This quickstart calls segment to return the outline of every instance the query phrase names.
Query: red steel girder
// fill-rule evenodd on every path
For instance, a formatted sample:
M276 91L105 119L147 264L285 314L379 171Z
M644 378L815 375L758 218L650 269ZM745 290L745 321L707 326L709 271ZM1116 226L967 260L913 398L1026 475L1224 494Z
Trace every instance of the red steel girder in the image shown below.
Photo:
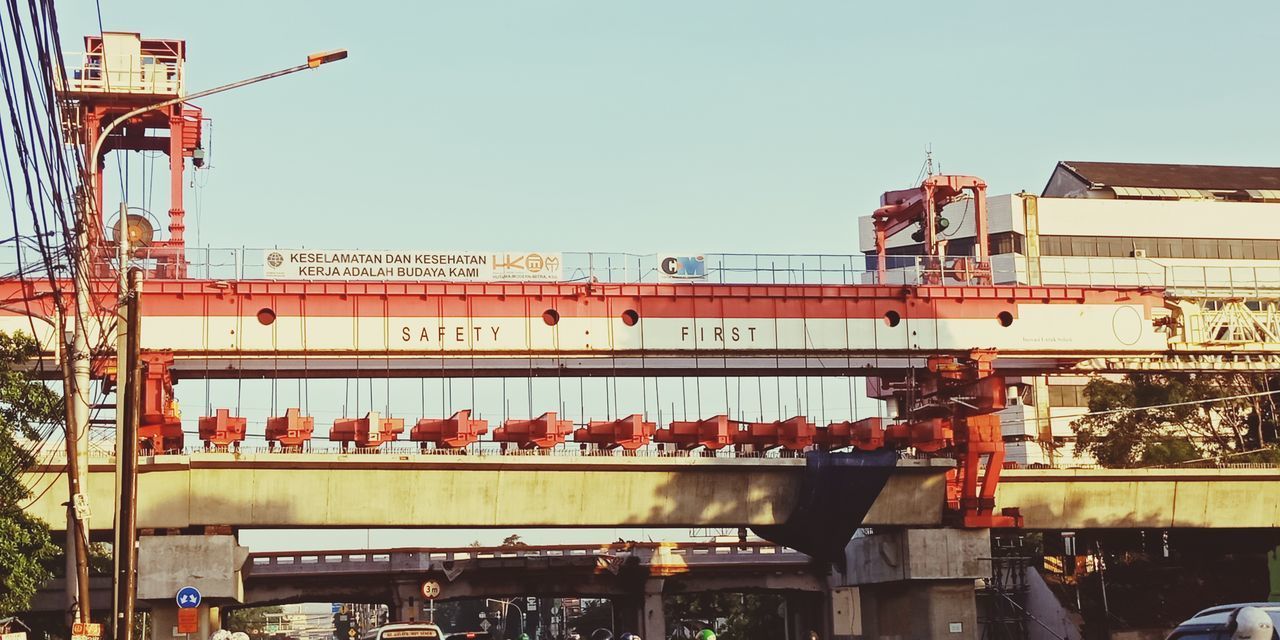
M592 421L585 427L575 430L573 436L575 442L596 444L602 449L608 450L619 448L628 451L633 451L649 443L653 436L656 427L655 423L645 421L641 414L633 414L624 418L610 421Z
M688 450L704 447L709 450L718 450L732 444L735 429L727 415L719 415L700 421L677 421L670 423L669 428L656 430L654 437L655 442L675 444L679 449Z
M205 416L200 418L198 422L198 431L200 439L204 441L206 449L211 447L224 450L234 444L237 449L239 444L246 437L247 419L243 417L231 416L229 409L217 409L214 416Z
M273 450L277 442L283 449L299 451L311 440L314 429L314 418L309 416L302 416L299 408L288 408L284 416L267 418L265 437Z
M556 412L547 412L536 418L528 420L511 419L506 421L493 432L493 441L508 443L516 443L520 449L547 449L566 442L566 437L573 431L573 423L569 420L558 420Z
M488 420L472 419L470 410L460 410L447 419L437 419L423 418L417 421L410 432L410 440L422 442L424 449L427 443L434 443L436 448L453 449L462 448L479 441L480 436L488 432Z
M802 415L788 419L769 422L750 422L740 427L733 435L734 444L740 446L749 446L758 451L766 451L780 447L789 451L801 451L814 444L817 426Z
M384 443L397 440L399 435L404 429L404 420L400 418L382 418L378 412L370 412L363 418L341 418L336 420L329 434L329 440L341 442L344 450L349 443L353 443L357 448L378 448Z
M821 449L830 451L852 446L860 450L871 451L880 449L885 446L883 419L878 417L871 417L854 422L846 421L830 423L824 427L819 427L814 436L814 443Z
M926 452L936 452L953 445L956 441L950 419L944 418L935 418L917 422L907 422L890 425L885 431L885 441L887 445L896 448L906 448L911 447Z
M173 353L164 351L142 351L139 359L143 370L141 409L139 417L139 447L141 452L161 453L168 451L181 451L184 445L184 434L174 398L173 383L170 368L174 361Z

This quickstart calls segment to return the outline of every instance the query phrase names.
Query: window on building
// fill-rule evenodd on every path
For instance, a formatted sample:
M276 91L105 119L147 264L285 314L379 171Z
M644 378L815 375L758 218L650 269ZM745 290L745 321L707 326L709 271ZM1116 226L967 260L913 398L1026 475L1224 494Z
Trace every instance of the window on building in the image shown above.
M1054 407L1084 407L1088 404L1084 393L1085 385L1048 385L1049 399L1049 406Z
M1148 258L1194 258L1198 259L1273 260L1280 259L1280 240L1268 239L1154 238L1079 236L1040 236L1040 254L1047 256L1118 257L1131 257L1136 249L1145 251Z

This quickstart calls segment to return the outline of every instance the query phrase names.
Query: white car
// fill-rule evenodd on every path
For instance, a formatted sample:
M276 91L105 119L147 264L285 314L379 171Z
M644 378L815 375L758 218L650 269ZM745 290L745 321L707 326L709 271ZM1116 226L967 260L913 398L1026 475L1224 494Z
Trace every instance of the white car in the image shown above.
M1215 606L1201 611L1182 623L1168 636L1167 640L1280 640L1275 628L1280 625L1280 603L1264 602L1262 603L1241 603Z

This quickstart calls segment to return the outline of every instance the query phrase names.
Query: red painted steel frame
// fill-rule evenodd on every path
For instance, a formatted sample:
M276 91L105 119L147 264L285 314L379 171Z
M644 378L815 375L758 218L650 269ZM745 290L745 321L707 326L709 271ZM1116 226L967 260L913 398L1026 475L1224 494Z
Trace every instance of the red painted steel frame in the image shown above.
M747 423L734 433L733 438L734 444L738 446L749 446L756 451L766 451L780 447L788 451L803 451L814 444L817 431L816 425L802 415L788 419L769 422L755 422Z
M955 277L966 282L973 280L980 283L990 283L990 267L987 210L985 197L986 183L980 179L972 176L948 175L935 175L927 178L916 188L885 192L881 199L881 206L872 213L880 281L884 283L886 274L886 245L888 238L918 223L923 225L923 241L927 282L936 284L941 282L942 261L945 257L945 239L938 239L936 221L946 205L960 199L969 191L974 200L976 264L971 268L961 259L950 270Z
M382 418L378 412L371 412L363 418L340 418L335 421L329 435L331 441L341 442L344 449L350 444L354 444L358 448L377 448L386 443L397 440L399 435L404 429L404 420L400 418Z
M159 151L168 154L170 179L169 237L165 240L156 240L150 246L136 248L135 255L139 258L157 260L156 276L167 278L186 278L184 203L183 199L185 160L194 156L195 150L201 146L201 123L203 118L201 108L180 104L162 110L141 114L124 124L117 132L110 134L102 148L102 156L112 150L135 151ZM104 124L138 107L137 96L105 93L100 95L84 94L79 97L83 133L84 155L88 155ZM93 178L96 210L102 215L99 225L90 225L90 240L104 270L112 269L105 257L112 253L105 248L108 216L104 209L103 194L103 158L92 164L86 156L87 165L98 167ZM168 131L168 138L145 136L147 129L163 129ZM154 102L154 96L146 96Z
M649 443L655 431L655 423L645 421L643 415L635 414L623 418L610 421L592 421L586 427L576 429L573 434L574 441L579 443L594 444L605 450L620 448L626 451L633 451Z
M437 448L448 449L459 449L479 441L480 436L488 432L488 420L471 419L471 410L460 410L447 419L437 419L421 418L411 429L410 440L422 442L425 450L427 443L434 443Z
M654 442L675 444L680 450L690 450L703 447L709 450L721 449L733 443L735 429L727 415L719 415L699 421L678 421L670 423L669 428L655 430Z
M314 429L314 418L309 416L302 416L299 408L288 408L284 416L268 418L265 431L265 438L273 450L278 443L283 449L290 451L300 451L311 440Z
M233 445L238 449L239 443L246 438L247 418L231 416L229 409L217 409L214 416L201 417L198 422L198 431L200 439L204 441L206 449L213 448L224 450Z
M142 409L140 413L139 442L141 451L160 453L182 449L184 444L184 434L174 398L173 383L170 368L173 363L173 353L161 352L142 352L140 358L143 369Z
M566 442L566 436L573 431L573 423L569 420L558 420L556 412L547 412L536 418L528 420L511 419L506 421L493 432L493 441L517 444L520 449L547 449Z

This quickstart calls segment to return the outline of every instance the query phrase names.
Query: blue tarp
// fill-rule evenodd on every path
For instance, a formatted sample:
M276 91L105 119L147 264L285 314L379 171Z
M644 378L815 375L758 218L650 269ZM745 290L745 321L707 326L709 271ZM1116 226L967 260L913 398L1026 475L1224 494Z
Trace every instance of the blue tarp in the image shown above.
M783 524L752 528L753 532L766 540L798 550L820 561L835 564L842 572L845 568L844 549L863 520L896 466L899 454L891 449L871 452L852 452L836 453L813 451L808 453L805 473L794 509Z

